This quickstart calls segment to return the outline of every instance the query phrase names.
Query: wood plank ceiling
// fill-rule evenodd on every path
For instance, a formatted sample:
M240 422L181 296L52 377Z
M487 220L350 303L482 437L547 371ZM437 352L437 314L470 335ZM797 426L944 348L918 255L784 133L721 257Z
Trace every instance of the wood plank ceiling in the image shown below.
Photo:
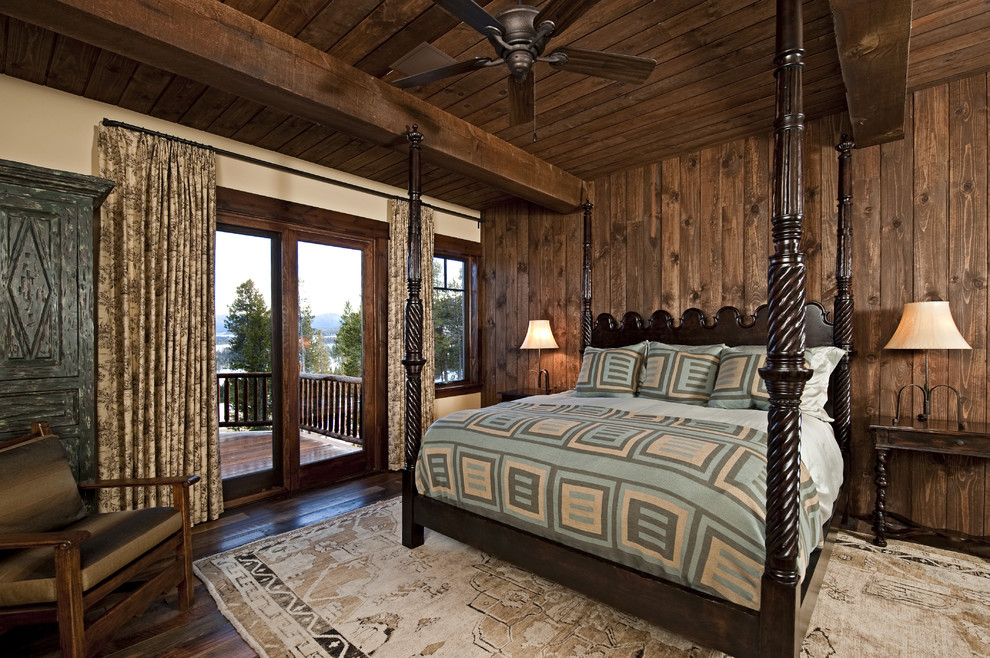
M533 125L509 127L504 68L485 69L409 90L414 95L582 179L587 180L744 135L770 131L773 112L773 0L604 0L553 40L552 47L565 45L652 57L659 64L645 84L636 85L583 76L537 65L535 142ZM0 70L5 74L293 156L404 189L406 179L405 157L401 152L378 146L239 96L2 15L0 19ZM226 4L370 75L388 81L400 77L390 65L425 41L459 61L491 54L488 42L429 0L226 0ZM990 4L983 0L914 0L908 90L990 67ZM846 109L829 0L805 1L805 108L810 119ZM435 198L479 209L509 199L506 192L427 162L423 192ZM511 0L479 1L492 13L516 3Z

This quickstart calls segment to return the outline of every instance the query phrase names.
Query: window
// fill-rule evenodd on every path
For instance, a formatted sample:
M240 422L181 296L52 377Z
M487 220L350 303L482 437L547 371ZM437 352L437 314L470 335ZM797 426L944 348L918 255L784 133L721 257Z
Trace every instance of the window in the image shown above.
M466 264L464 260L438 256L433 258L433 317L435 337L435 383L444 383L464 380L466 362L464 332L465 306L464 273Z
M480 244L436 235L433 265L433 321L435 336L435 376L436 394L440 396L456 395L480 390L477 351L477 257Z

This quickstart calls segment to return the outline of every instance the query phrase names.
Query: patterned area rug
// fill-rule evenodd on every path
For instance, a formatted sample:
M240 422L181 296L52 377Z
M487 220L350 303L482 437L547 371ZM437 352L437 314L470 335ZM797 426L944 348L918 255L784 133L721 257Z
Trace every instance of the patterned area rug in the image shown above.
M394 499L330 520L196 561L195 567L224 614L261 657L301 656L449 657L664 656L718 657L724 654L695 646L689 641L430 531L425 545L411 552L400 545L400 500ZM841 533L804 646L804 656L990 656L990 564L981 560L898 542L882 550L857 537Z

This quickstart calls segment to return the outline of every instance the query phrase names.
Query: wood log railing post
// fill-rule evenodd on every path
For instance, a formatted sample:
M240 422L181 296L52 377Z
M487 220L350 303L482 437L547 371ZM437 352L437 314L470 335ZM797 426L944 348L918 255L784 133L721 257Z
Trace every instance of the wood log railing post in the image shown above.
M261 380L261 403L262 407L261 414L263 418L268 418L269 413L268 406L268 391L269 379L265 378Z
M591 306L592 300L592 228L591 224L593 204L587 198L583 206L583 264L582 287L582 312L581 323L582 337L581 352L591 344L593 323Z
M776 85L776 112L774 138L773 203L772 230L774 249L768 269L768 316L767 363L761 370L769 391L766 536L766 559L763 577L760 619L760 655L767 657L797 656L802 638L798 637L800 598L798 563L800 466L799 455L801 424L800 400L804 385L812 373L804 366L805 336L806 265L800 247L803 216L803 141L804 123L802 81L803 63L803 21L801 0L777 0L775 73Z
M234 394L233 398L234 412L234 416L235 422L242 420L240 412L240 403L239 380L234 380L233 390Z
M403 518L402 541L404 546L412 548L423 544L423 527L415 523L413 516L413 500L416 496L415 479L415 467L420 445L422 426L421 374L425 361L422 354L423 306L420 294L422 282L421 225L421 173L420 154L423 137L415 124L406 136L410 143L409 156L409 213L407 275L408 294L405 309L405 357L402 362L406 371L405 404L405 462L402 475L403 497Z

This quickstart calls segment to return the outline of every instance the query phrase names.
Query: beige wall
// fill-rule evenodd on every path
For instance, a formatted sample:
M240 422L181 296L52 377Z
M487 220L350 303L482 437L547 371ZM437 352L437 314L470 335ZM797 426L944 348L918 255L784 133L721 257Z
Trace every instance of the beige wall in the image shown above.
M481 392L477 393L436 399L434 404L435 420L459 410L477 408L481 407Z
M0 75L0 158L45 167L92 175L98 175L96 137L99 123L106 118L128 123L292 168L403 197L407 191L356 177L331 169L162 120L6 76ZM347 213L379 221L386 221L386 199L223 156L217 156L217 181L220 186ZM480 229L477 222L441 212L436 215L436 233L472 241L480 241ZM439 399L435 408L437 417L461 408L478 407L479 395ZM476 211L424 197L424 201L441 208L447 207L459 212L476 215Z

